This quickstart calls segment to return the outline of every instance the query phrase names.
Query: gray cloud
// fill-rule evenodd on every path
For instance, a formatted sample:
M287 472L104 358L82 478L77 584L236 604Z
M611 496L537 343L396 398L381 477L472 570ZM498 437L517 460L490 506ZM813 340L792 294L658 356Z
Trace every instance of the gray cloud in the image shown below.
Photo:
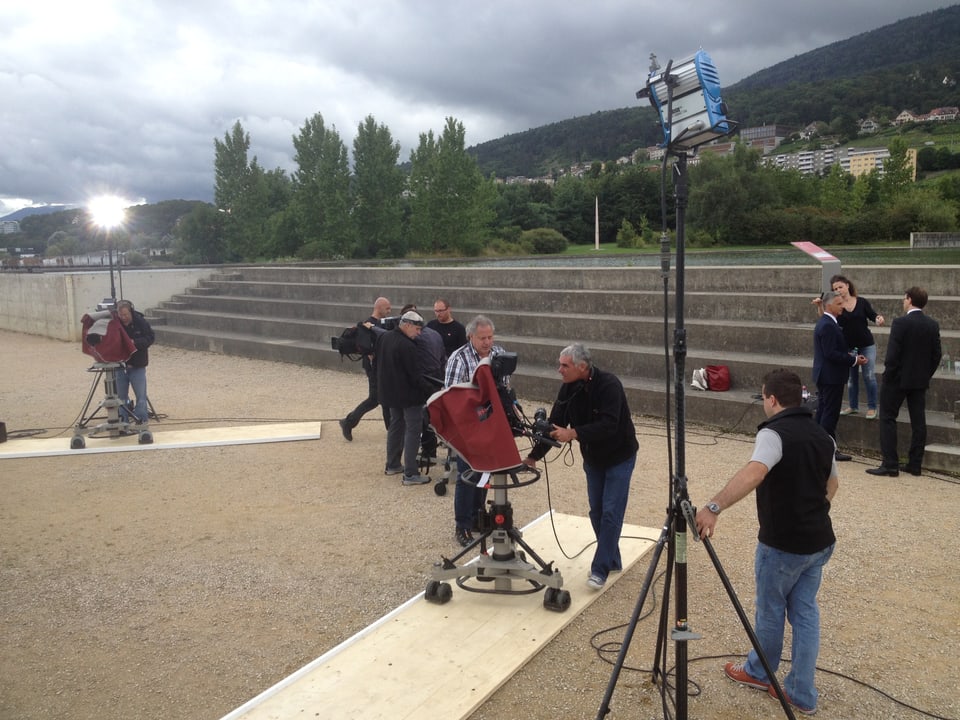
M941 0L915 0L909 10L894 0L794 3L771 12L769 3L751 0L711 9L702 3L602 0L589 3L534 0L474 4L445 2L314 0L307 2L254 3L226 0L198 3L176 0L90 4L55 1L5 4L0 15L6 38L0 46L0 216L25 203L79 203L98 193L113 192L132 200L211 199L213 191L213 139L223 137L238 119L251 137L251 151L264 167L292 169L292 140L306 119L319 112L350 147L357 127L368 114L389 127L407 159L422 132L441 131L447 115L464 122L469 145L579 115L633 105L635 91L644 85L649 54L679 59L702 47L711 54L724 85L812 49L942 6Z

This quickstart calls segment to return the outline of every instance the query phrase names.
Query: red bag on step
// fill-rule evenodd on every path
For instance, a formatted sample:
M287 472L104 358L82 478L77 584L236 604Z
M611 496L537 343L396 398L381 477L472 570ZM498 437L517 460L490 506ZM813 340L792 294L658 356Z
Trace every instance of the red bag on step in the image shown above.
M729 367L720 365L709 365L705 368L707 376L707 383L709 391L726 391L730 389L731 384Z

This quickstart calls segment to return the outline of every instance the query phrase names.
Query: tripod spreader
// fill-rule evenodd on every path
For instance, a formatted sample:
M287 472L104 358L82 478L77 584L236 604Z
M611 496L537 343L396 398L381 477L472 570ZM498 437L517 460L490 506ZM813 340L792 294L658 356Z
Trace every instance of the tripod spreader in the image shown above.
M507 497L508 488L528 485L540 478L538 470L522 465L507 471L491 475L489 486L494 492L494 498L480 518L480 535L450 560L445 557L431 569L431 579L426 586L425 600L437 604L444 604L452 598L452 587L445 580L454 579L461 589L472 592L519 595L545 590L543 604L546 609L561 612L568 609L571 602L570 593L562 589L563 581L561 573L553 568L553 563L546 563L522 538L522 532L514 526L512 507ZM479 545L481 554L475 560L461 567L455 563ZM520 473L535 473L532 480L520 481ZM524 581L526 587L514 588L514 581ZM528 554L534 563L527 561Z

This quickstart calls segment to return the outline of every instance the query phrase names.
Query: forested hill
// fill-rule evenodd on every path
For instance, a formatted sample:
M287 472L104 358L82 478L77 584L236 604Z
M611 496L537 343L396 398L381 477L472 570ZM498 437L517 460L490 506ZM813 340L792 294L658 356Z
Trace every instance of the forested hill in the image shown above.
M905 108L921 114L939 106L960 105L960 89L949 81L960 81L960 54L957 50L960 33L960 4L913 17L795 57L754 74L722 91L731 117L742 127L779 123L799 129L813 121L833 122L842 116L855 119L872 117L879 122L891 120ZM469 147L484 173L505 177L513 175L539 176L578 162L615 159L663 140L656 114L645 101L637 101L637 105L565 120ZM718 68L722 82L724 69Z

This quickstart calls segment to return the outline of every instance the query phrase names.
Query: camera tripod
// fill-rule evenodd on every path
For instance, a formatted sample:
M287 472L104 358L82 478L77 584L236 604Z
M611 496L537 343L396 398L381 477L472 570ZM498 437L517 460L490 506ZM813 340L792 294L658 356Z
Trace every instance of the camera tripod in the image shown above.
M543 560L522 538L522 532L513 525L513 510L507 496L509 487L517 488L532 484L539 479L541 472L524 464L506 471L490 475L490 486L495 493L489 509L480 515L481 533L457 555L434 565L425 592L425 600L437 604L444 604L452 598L452 589L449 583L441 581L455 578L458 586L467 591L518 595L529 594L545 590L543 604L546 609L558 612L566 611L571 604L570 592L562 589L563 580L561 573ZM481 553L475 561L459 568L455 563L479 545ZM460 477L457 482L473 482L477 480L476 474L464 474L468 477ZM514 589L514 580L526 581L528 588ZM520 473L533 475L532 479L520 480ZM527 554L535 561L536 565L527 561ZM472 577L478 584L468 583Z
M696 511L689 498L685 473L685 362L687 351L686 331L684 323L685 261L685 212L688 198L686 177L687 155L683 150L675 152L677 160L673 167L676 205L676 273L674 341L673 350L676 409L675 436L676 472L670 472L670 494L667 514L609 682L596 718L602 720L610 711L610 702L663 551L667 547L667 561L659 626L654 657L653 683L660 685L664 716L668 718L666 677L668 619L671 583L676 575L675 620L669 639L675 643L676 690L675 715L678 720L688 720L688 642L702 637L690 629L688 616L687 575L687 530L692 530L695 541L699 541L695 520ZM702 541L749 639L760 660L788 718L796 720L792 710L730 581L723 569L709 539L705 537ZM664 283L665 309L667 304L670 264L669 237L664 230L661 242L661 273ZM668 407L667 422L669 426L670 416Z
M82 449L86 447L85 435L93 435L106 432L112 438L128 435L137 434L139 444L152 444L153 436L147 423L141 424L131 423L121 417L120 409L124 404L117 394L116 373L124 367L122 362L95 362L87 371L96 373L80 415L80 419L75 426L70 445L70 449ZM90 411L91 402L102 379L105 395L94 410ZM90 427L88 426L102 411L106 413L106 421ZM157 415L148 398L149 418L157 419Z

